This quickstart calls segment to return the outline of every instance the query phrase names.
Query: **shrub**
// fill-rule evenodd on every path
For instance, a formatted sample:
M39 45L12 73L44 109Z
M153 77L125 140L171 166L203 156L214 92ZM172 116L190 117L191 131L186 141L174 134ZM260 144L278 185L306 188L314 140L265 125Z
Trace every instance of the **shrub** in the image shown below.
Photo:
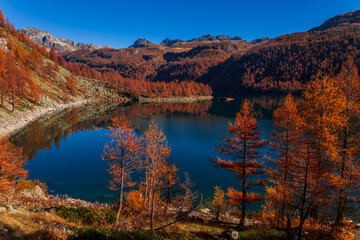
M102 228L95 227L93 228L89 227L85 227L85 228L80 229L76 234L70 237L69 236L69 240L127 240L131 239L142 240L160 240L164 239L164 238L150 231L138 230L129 232L125 231L121 231L116 229Z
M250 230L239 232L239 240L264 240L262 239L271 240L284 240L286 239L286 235L285 232L280 231L273 229L253 229L251 230Z
M115 222L116 214L114 211L103 209L99 209L84 207L68 208L70 207L61 207L57 210L57 214L62 217L69 221L79 223L81 223L85 225L91 225L112 224Z
M23 180L19 180L17 184L17 188L20 190L29 190L33 189L37 186L39 186L41 188L45 195L49 194L48 193L48 189L46 183L44 183L39 180L35 180L21 179Z

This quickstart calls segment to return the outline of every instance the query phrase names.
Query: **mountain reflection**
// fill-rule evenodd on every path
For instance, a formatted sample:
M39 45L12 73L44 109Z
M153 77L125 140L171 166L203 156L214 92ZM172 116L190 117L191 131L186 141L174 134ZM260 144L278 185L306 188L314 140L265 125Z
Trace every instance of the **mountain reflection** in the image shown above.
M284 101L285 96L248 96L238 98L230 102L222 102L217 100L192 103L151 103L143 104L137 103L125 106L120 104L91 104L66 110L45 116L30 124L25 129L11 137L10 141L22 147L24 152L30 159L34 159L39 151L46 149L51 149L54 143L55 147L59 149L61 140L80 131L85 131L102 129L109 126L113 117L125 114L130 120L135 121L148 119L153 117L156 119L165 118L171 116L203 118L226 117L231 118L235 117L235 113L239 110L243 101L247 99L253 107L256 118L272 119L272 112ZM136 127L142 133L142 124Z
M46 148L51 149L53 142L58 149L62 139L66 139L67 136L74 134L80 131L85 131L101 129L111 125L111 119L116 116L124 114L133 121L152 118L150 117L161 118L176 114L194 116L205 116L212 105L212 100L207 102L191 103L175 103L177 104L165 103L133 104L126 106L118 104L108 104L104 105L96 104L92 104L65 110L54 114L45 116L30 124L23 130L11 137L10 141L22 147L25 155L32 159L36 157L37 152Z

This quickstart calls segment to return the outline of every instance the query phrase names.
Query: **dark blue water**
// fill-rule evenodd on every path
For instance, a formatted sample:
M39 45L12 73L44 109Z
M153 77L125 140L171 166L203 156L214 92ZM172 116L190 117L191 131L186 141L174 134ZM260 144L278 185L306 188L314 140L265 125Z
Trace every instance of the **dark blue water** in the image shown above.
M151 118L155 118L167 137L171 152L171 160L179 169L178 175L182 180L184 172L188 172L195 185L194 189L206 197L213 195L213 187L217 185L225 189L230 186L237 187L238 181L233 174L222 169L216 169L210 164L209 157L214 159L218 155L214 147L223 135L227 133L227 124L234 119L236 112L240 110L243 97L231 102L220 102L216 100L210 103L194 105L189 104L137 105L124 107L118 107L94 116L89 115L90 110L86 108L70 110L62 114L58 114L52 118L40 120L31 126L27 130L13 138L14 143L23 146L25 150L32 159L28 161L26 168L29 172L29 179L38 179L46 183L51 194L60 194L91 201L112 202L117 198L118 192L108 190L108 176L105 163L101 158L104 144L109 141L107 125L111 116L118 114L124 114L132 119L138 133L142 134ZM259 96L248 99L253 105L260 126L264 129L262 137L267 139L274 126L271 119L272 112L284 98L279 98Z

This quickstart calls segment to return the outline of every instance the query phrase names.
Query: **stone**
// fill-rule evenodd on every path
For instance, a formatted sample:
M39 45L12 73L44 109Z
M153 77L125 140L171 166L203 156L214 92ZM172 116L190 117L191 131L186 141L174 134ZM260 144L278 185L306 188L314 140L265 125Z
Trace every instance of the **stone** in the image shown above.
M28 211L31 212L39 212L41 210L38 208L32 208Z
M45 207L44 212L52 213L55 213L59 208L60 207L49 207L51 208L46 208Z
M101 47L94 44L76 43L72 41L67 39L54 37L50 32L46 31L44 31L34 28L27 27L22 29L16 30L20 33L23 33L29 37L34 43L45 46L48 50L49 49L53 46L57 52L70 52L82 49L90 49L94 50L102 48Z
M42 199L46 199L46 196L43 190L37 185L33 188L28 190L26 190L22 191L21 194L27 197L34 198Z
M14 205L13 207L14 209L20 211L25 209L21 206L19 205Z
M167 38L161 42L160 45L163 46L171 46L179 42L183 42L183 40L177 39L171 39Z
M141 47L145 47L149 45L153 44L153 43L143 38L140 38L136 40L130 47L138 48Z
M226 239L233 240L237 240L239 237L239 233L236 231L232 229L228 229L228 230L223 231L221 234L222 237Z
M15 211L13 207L14 206L9 205L5 205L6 210L10 212L14 212Z

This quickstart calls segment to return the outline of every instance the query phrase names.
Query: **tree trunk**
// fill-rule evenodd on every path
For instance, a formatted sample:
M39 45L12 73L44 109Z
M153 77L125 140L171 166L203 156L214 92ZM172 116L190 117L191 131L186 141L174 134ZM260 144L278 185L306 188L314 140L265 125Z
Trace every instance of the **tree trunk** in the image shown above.
M121 212L122 208L123 200L122 195L123 197L123 188L121 185L120 190L119 203L119 207L117 213L116 221L115 223L115 227L119 226L118 225Z
M154 212L155 196L153 191L152 195L151 208L151 230L154 231Z
M287 240L291 240L293 239L291 229L291 218L289 214L285 215L287 216L287 220L286 233L286 238Z
M15 98L13 93L12 96L12 108L11 112L14 112L15 108Z
M145 208L147 197L148 199L148 187L149 189L148 182L148 170L146 167L145 174L145 191L144 195L143 208Z
M166 186L166 204L164 212L164 217L168 216L167 215L168 209L169 204L170 206L171 200L170 184L170 183L168 179L166 181L167 185Z
M124 158L122 158L122 165L120 174L121 176L120 190L119 201L119 206L116 219L115 226L116 228L118 225L120 216L122 208L123 202L123 191L124 185L123 187L124 183ZM122 149L122 153L123 155L123 151Z
M307 191L307 186L309 166L310 156L310 147L308 144L307 149L308 152L307 152L305 168L304 185L301 202L300 205L300 222L298 228L298 240L301 240L302 238L302 233L303 225L305 220L304 211L305 204Z
M243 151L244 151L243 155L242 174L242 194L243 192L242 199L242 213L240 223L240 227L243 228L245 224L246 206L246 170L245 166L246 162L246 151L247 147L246 138L244 141L244 147Z
M287 128L286 131L286 137L285 154L285 168L283 185L285 186L285 189L287 189L287 183L288 179L287 178L288 174L289 156L288 149L289 151L289 133ZM278 221L278 228L283 219L285 214L285 208L286 210L285 203L285 193L284 191L282 195L283 199L282 200L280 213Z
M343 219L343 211L345 204L346 199L344 197L344 190L342 186L341 187L339 190L339 195L336 213L336 216L334 224L332 231L336 229L338 227L342 225ZM345 167L346 163L347 151L346 153L347 147L348 133L348 129L346 126L344 129L344 135L342 157L341 167L340 174L341 179L345 178L344 177Z

